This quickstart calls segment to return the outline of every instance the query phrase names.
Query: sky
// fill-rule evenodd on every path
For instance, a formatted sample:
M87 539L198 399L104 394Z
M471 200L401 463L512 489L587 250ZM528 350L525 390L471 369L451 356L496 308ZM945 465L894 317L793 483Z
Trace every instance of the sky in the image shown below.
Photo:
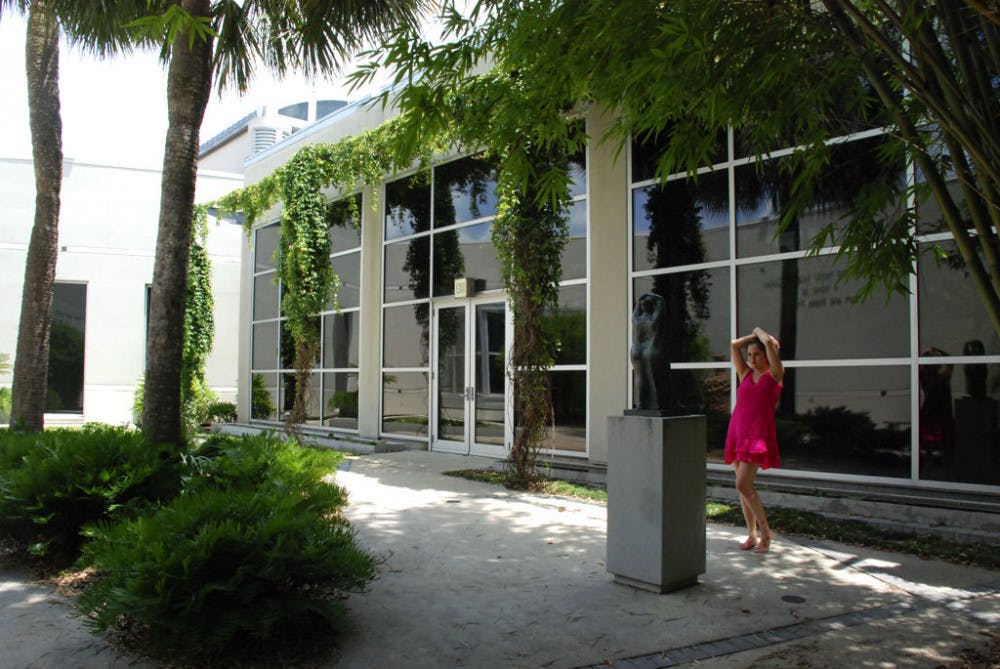
M140 52L103 60L64 43L60 53L60 92L63 129L63 154L69 160L135 167L161 167L167 124L166 99L166 68L159 63L156 52ZM232 92L222 95L212 92L199 137L204 142L260 106L283 106L311 98L356 100L378 90L380 82L365 90L350 92L342 82L327 80L309 81L299 74L278 82L266 74L259 74L247 95L241 97ZM11 12L5 12L0 18L0 90L5 98L0 103L0 158L30 158L31 150L24 62L25 19Z

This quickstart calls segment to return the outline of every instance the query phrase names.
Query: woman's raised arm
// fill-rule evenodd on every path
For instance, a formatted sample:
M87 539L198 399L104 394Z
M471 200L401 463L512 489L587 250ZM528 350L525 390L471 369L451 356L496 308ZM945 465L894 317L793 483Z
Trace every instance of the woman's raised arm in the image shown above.
M742 353L742 348L756 337L753 335L748 335L740 338L731 340L730 349L731 347L731 360L737 372L738 378L741 382L750 369Z
M755 327L753 333L764 345L772 378L779 384L783 382L784 369L779 350L781 345L778 340L760 327Z

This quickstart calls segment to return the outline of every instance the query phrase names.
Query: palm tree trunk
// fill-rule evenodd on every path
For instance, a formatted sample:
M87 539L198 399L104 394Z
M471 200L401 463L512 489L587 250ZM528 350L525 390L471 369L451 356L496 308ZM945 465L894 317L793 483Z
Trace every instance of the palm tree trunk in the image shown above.
M62 172L61 120L58 81L59 57L59 30L52 0L36 0L30 4L27 26L26 53L29 111L36 193L35 216L27 255L13 377L11 423L32 431L43 430L53 295L58 246L58 226Z
M189 45L187 32L181 32L172 46L168 77L168 125L163 166L159 223L150 306L150 316L142 423L148 438L155 443L181 444L183 438L181 416L181 382L184 312L196 182L200 129L211 88L213 42L197 37ZM210 0L183 0L182 7L194 17L209 16Z

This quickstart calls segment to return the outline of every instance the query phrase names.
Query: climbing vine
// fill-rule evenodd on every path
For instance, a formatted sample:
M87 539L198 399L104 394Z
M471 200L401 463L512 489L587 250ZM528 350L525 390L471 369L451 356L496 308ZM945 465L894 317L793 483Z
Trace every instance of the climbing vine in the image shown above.
M561 274L561 255L568 238L568 190L555 199L538 199L537 179L530 179L526 189L512 179L517 171L501 169L499 183L500 209L493 228L492 238L498 254L514 322L514 343L508 370L514 384L514 410L516 426L510 456L508 483L513 487L527 487L535 483L535 463L553 412L549 369L553 363L552 342L545 336L544 319L546 312L557 309ZM553 171L565 174L568 160L564 154L550 156L544 150L528 147L506 157L508 161L526 161L538 177Z
M198 205L194 211L184 319L184 337L182 359L182 401L188 401L195 392L195 384L204 384L204 375L207 358L212 349L215 331L214 324L214 300L211 288L211 265L207 250L207 240L208 232L206 208Z
M228 194L213 204L223 211L242 212L246 234L250 234L256 221L280 200L282 204L276 273L283 286L281 305L294 346L295 389L292 409L286 420L287 429L293 434L306 417L312 371L318 358L320 339L320 313L330 301L336 306L338 279L330 262L331 247L328 231L328 189L346 193L362 184L376 185L389 173L418 159L426 161L432 146L430 142L404 147L395 140L400 132L400 120L393 120L367 132L332 144L316 144L303 147L286 164L258 183ZM357 220L360 212L352 211L351 215ZM354 200L348 200L349 206L354 207Z
M279 201L283 202L277 273L284 286L282 305L295 346L296 398L289 425L304 421L306 391L319 344L319 313L334 292L337 280L329 263L325 189L349 193L361 184L376 185L400 169L429 164L432 155L468 151L484 151L487 159L499 165L497 179L499 205L493 235L514 319L515 345L507 368L514 385L515 425L508 477L511 485L527 486L535 479L535 460L553 416L548 370L553 360L552 343L543 332L544 314L557 308L562 251L566 243L569 199L568 156L578 152L587 139L582 123L574 121L562 99L525 97L515 74L499 68L484 75L467 79L451 89L446 82L427 80L407 88L400 98L402 113L377 128L332 144L304 146L291 160L260 182L232 193L215 203L222 210L242 211L248 235L257 220Z

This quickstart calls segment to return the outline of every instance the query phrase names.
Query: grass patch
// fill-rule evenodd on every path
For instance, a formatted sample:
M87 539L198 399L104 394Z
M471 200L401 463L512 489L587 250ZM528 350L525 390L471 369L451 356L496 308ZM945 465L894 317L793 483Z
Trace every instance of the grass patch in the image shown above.
M607 503L607 492L605 487L598 485L594 485L562 480L540 478L529 487L529 491L601 503ZM507 485L507 474L492 470L476 469L443 472L445 475L498 485Z
M1000 551L997 546L984 543L967 543L950 541L943 538L904 531L884 529L862 521L830 518L817 513L782 507L767 507L767 514L771 525L778 533L803 536L913 555L994 570L1000 570ZM607 503L607 490L601 486L541 478L531 491L600 503ZM706 504L707 521L737 526L745 525L740 506L709 500ZM499 485L506 483L505 473L488 470L474 469L444 472L448 475Z

